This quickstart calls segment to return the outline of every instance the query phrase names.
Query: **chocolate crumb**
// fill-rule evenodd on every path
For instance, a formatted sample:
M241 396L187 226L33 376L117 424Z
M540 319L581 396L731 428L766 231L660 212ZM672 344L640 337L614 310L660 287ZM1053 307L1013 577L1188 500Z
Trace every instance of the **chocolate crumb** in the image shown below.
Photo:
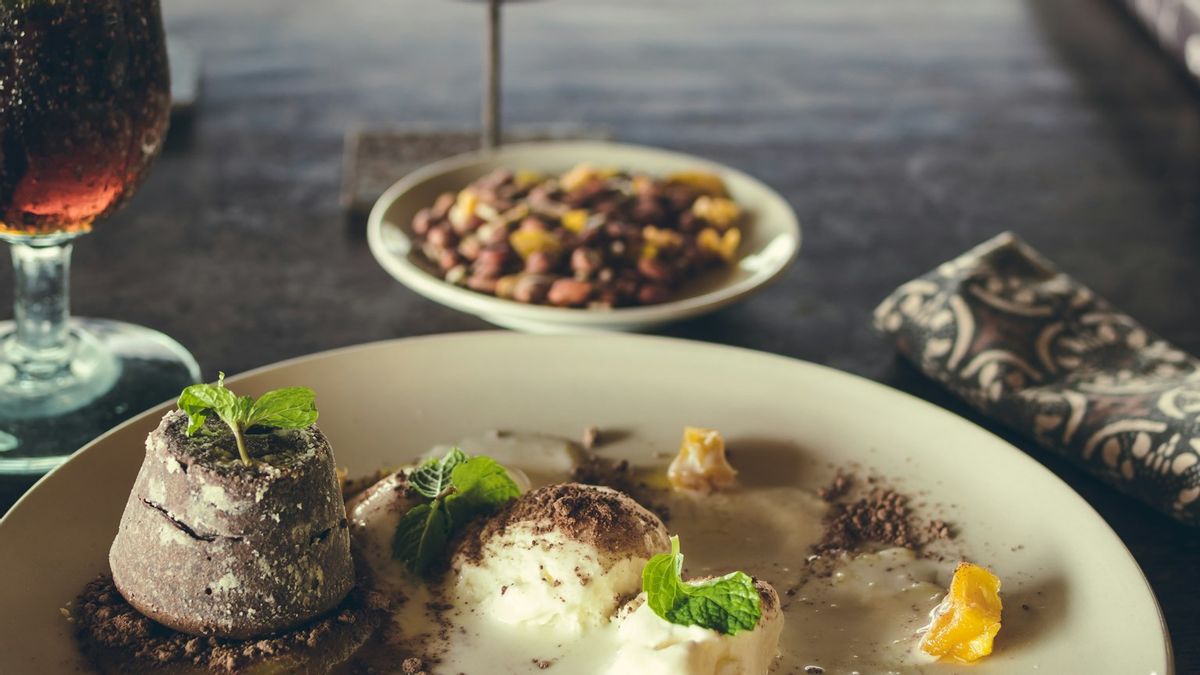
M401 667L402 671L406 675L424 675L425 671L424 663L422 659L414 657L410 657L403 660Z
M323 617L294 630L263 639L239 640L196 636L175 631L153 621L128 604L116 589L110 576L101 576L88 583L76 600L73 614L77 628L77 637L89 658L112 665L120 672L153 670L175 664L190 664L214 672L238 672L275 656L290 654L302 655L331 636L334 631L352 630L365 638L377 621L365 606L365 594L356 588L339 606ZM355 630L336 627L360 624Z
M536 659L532 659L532 663L538 668L544 670L550 668L553 664L553 660L538 659L534 658Z
M938 518L925 523L920 521L911 507L907 496L891 488L885 487L874 477L867 478L866 494L854 494L857 481L853 476L840 471L830 484L820 489L817 494L832 506L824 522L825 528L822 538L812 549L819 556L829 556L856 551L871 543L906 548L920 553L923 547L936 540L953 538L954 534L951 526Z
M661 492L635 476L630 463L626 460L614 461L598 457L594 455L590 455L572 471L571 480L577 483L609 487L627 494L656 515L665 523L669 522L669 508L658 498Z

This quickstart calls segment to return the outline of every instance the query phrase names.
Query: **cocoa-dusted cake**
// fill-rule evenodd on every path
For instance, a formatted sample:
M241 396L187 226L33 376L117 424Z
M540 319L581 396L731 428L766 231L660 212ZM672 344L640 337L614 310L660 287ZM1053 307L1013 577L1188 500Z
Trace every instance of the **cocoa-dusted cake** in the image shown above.
M189 414L172 410L147 438L145 459L127 503L109 558L114 584L128 603L146 616L170 628L190 634L241 639L271 635L303 624L337 606L354 584L346 517L329 443L315 424L291 429L252 427L236 434L216 414L193 425L189 436Z

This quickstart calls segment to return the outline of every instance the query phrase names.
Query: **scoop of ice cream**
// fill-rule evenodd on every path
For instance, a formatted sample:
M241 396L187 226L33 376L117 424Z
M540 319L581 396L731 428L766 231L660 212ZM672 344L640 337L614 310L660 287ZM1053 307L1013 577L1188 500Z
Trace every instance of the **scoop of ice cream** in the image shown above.
M455 604L508 624L542 625L571 634L608 622L621 601L640 591L642 569L651 556L670 550L669 536L661 520L627 495L609 488L570 483L543 487L525 494L465 537L454 553L448 590Z
M661 618L647 605L645 593L640 594L621 609L617 618L619 645L613 662L607 671L608 675L625 675L632 672L641 675L765 675L778 655L778 644L784 621L776 591L766 582L756 579L755 584L761 599L762 616L754 629L729 635L697 626L684 626L671 623Z

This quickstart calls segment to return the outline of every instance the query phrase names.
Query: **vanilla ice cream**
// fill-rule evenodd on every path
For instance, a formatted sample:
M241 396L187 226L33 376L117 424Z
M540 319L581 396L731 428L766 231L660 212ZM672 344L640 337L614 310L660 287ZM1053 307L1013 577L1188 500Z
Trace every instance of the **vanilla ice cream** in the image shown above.
M447 591L453 602L504 624L545 627L557 633L575 634L608 624L620 603L641 591L641 572L649 558L670 548L667 530L660 519L628 496L610 488L569 483L538 488L515 501L461 543L454 556Z
M650 609L644 592L621 608L617 621L618 645L614 660L605 673L611 675L634 673L641 675L759 675L766 673L778 655L778 643L784 623L778 596L773 588L763 581L755 581L761 600L762 616L753 630L727 635L708 628L673 624L661 618Z

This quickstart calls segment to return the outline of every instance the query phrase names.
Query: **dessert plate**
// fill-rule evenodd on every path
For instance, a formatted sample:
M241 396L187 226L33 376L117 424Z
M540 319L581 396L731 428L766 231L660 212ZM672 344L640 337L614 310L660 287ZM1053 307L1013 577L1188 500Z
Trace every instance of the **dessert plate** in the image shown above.
M794 211L780 195L756 179L740 171L693 156L649 147L601 142L546 142L506 145L498 149L460 155L428 165L397 182L380 197L369 216L367 233L370 250L383 268L407 287L430 299L504 327L538 333L642 330L707 313L739 300L774 280L794 258L800 245L800 230ZM559 174L582 162L660 175L687 170L706 170L722 176L733 199L751 215L735 267L708 272L682 288L674 300L662 304L601 310L564 308L526 304L479 293L446 282L413 244L409 225L418 209L431 205L441 192L455 192L499 166Z
M733 348L643 336L533 336L491 332L397 340L323 353L266 367L232 379L248 395L287 385L307 385L317 390L321 426L333 444L338 462L355 475L415 457L432 446L493 429L543 432L576 437L585 426L598 425L616 439L604 453L646 462L674 452L683 425L720 428L736 458L753 454L774 464L771 481L812 488L829 480L835 468L857 464L916 496L928 514L950 521L959 533L953 553L989 566L1004 580L1005 619L993 655L971 667L928 666L928 673L1078 673L1126 675L1168 675L1172 670L1169 641L1154 596L1132 557L1102 519L1071 489L1019 450L947 411L870 381L804 362ZM67 673L83 667L66 620L59 612L91 578L107 570L106 555L142 457L144 439L168 407L163 406L129 421L94 441L39 482L0 523L0 673Z

